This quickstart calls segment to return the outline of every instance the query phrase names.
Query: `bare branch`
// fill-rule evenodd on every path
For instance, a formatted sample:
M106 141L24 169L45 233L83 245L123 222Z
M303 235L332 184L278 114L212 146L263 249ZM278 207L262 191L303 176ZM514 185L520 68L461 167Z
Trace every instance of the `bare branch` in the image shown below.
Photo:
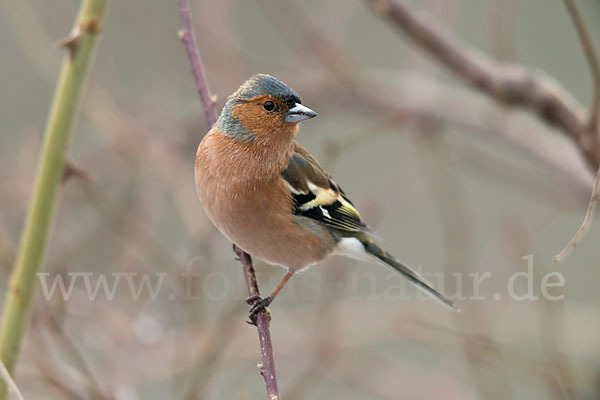
M553 263L559 263L563 261L568 257L588 231L591 225L599 196L600 188L600 169L599 169L596 177L596 181L594 187L583 222L571 240L562 251L553 258Z
M575 0L564 0L573 20L593 73L595 84L595 99L587 121L581 106L574 100L572 96L553 79L541 71L537 71L513 64L498 63L458 40L453 34L425 15L415 10L401 0L369 0L376 10L390 20L418 45L459 76L482 92L503 103L529 108L536 112L541 119L556 127L573 140L591 167L598 170L594 187L584 221L573 238L561 252L554 257L554 262L563 261L578 244L590 227L599 193L600 179L600 150L598 134L598 121L600 110L600 63L582 18L575 4Z
M492 134L519 150L541 162L543 167L561 174L571 184L575 184L580 188L569 193L576 199L588 198L593 188L595 170L588 169L576 146L567 148L561 138L547 134L548 130L538 132L520 122L515 112L501 114L502 126L486 113L472 112L478 105L466 98L457 101L458 91L449 87L441 91L438 87L440 83L414 72L389 73L378 71L376 77L365 73L343 44L325 31L323 26L312 20L311 15L304 12L303 8L288 2L280 2L274 7L275 3L262 3L264 12L273 13L271 21L288 36L288 42L308 51L307 55L313 56L325 65L343 84L343 88L327 86L330 81L312 81L318 88L320 97L331 96L339 103L339 97L353 101L359 100L368 107L358 107L372 118L375 113L380 113L386 123L401 123L409 121L431 120L473 131ZM297 23L292 27L285 23L286 15L296 15ZM335 142L328 150L340 150ZM505 5L513 0L496 0ZM335 152L329 152L329 156L335 157Z
M201 98L208 121L212 125L218 120L215 97L211 95L193 31L192 26L189 0L177 0L179 8L183 29L180 33L180 37L185 45L192 68L198 91ZM265 382L269 400L279 400L280 396L277 383L273 352L269 327L270 323L270 316L267 311L261 310L256 317L256 324L260 342L262 361L259 368ZM242 263L249 296L259 299L260 293L251 256L240 249L234 243L234 250Z
M192 25L190 8L189 4L189 0L177 0L179 8L180 16L183 28L179 33L180 38L184 44L192 67L192 72L196 82L198 92L201 98L208 121L210 125L214 124L218 119L218 115L216 109L216 99L211 95L206 75L200 56Z
M390 20L418 45L460 77L482 92L503 103L532 109L545 122L558 128L575 142L591 167L596 170L600 164L600 154L597 137L590 134L584 111L568 92L553 79L541 71L526 68L514 64L498 63L475 49L461 42L449 31L442 28L440 24L400 0L368 0L376 10Z
M270 323L270 313L263 309L258 314L256 318L256 324L259 336L261 346L262 364L259 365L259 370L265 381L269 400L279 400L280 398L276 375L272 345L269 327ZM252 261L251 256L234 245L234 251L238 256L243 266L244 274L248 290L249 297L260 298L260 293Z
M592 41L583 19L575 3L575 0L564 0L565 3L576 27L579 38L589 63L593 77L595 85L594 102L590 111L589 126L590 132L595 135L598 134L598 120L600 117L600 62Z
M598 129L598 125L600 114L600 63L592 42L581 15L574 0L564 0L578 33L582 46L584 50L590 66L595 84L594 102L590 110L589 124L588 127L590 133L594 138L599 134ZM571 240L562 251L553 258L553 263L559 263L563 261L568 257L588 231L592 223L599 195L600 185L600 166L596 175L595 184L588 205L584 220Z

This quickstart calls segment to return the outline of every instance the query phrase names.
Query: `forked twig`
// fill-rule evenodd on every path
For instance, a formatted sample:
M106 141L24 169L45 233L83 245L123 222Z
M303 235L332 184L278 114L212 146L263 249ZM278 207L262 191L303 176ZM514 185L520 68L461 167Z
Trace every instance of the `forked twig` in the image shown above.
M198 91L200 95L208 121L212 126L217 120L216 102L209 89L204 69L201 60L192 26L189 0L177 0L183 28L178 35L185 45L192 68ZM260 372L264 379L269 400L279 400L280 396L277 383L273 352L269 327L270 323L270 315L263 309L256 317L256 325L260 342L262 362L259 366ZM242 263L249 296L258 299L260 294L251 256L234 245L234 250Z
M564 0L578 33L579 38L588 60L593 77L595 85L594 101L590 109L590 113L588 127L590 135L598 138L598 125L600 114L600 62L581 15L574 0ZM590 229L599 196L600 186L600 166L597 172L594 186L583 222L573 237L561 252L556 255L553 259L553 263L559 263L563 261L567 258Z
M412 8L407 2L400 0L367 0L377 11L388 19L419 46L460 77L482 92L497 100L507 104L529 108L536 112L541 119L556 127L573 140L590 167L597 171L596 180L584 221L573 238L561 252L553 258L555 263L563 261L585 235L590 227L600 191L600 142L598 128L600 115L600 62L582 18L577 8L574 0L564 0L575 25L594 77L595 89L594 103L587 119L581 107L566 90L550 77L542 73L518 65L499 63L461 42L448 31L424 14Z
M515 64L499 63L472 47L461 41L448 30L424 13L414 9L408 2L397 0L367 0L378 12L389 20L422 49L426 51L439 62L475 88L496 100L506 104L530 109L536 113L540 119L557 128L571 139L576 144L590 166L595 171L600 164L600 151L597 137L589 132L588 122L583 109L575 100L572 95L547 74Z

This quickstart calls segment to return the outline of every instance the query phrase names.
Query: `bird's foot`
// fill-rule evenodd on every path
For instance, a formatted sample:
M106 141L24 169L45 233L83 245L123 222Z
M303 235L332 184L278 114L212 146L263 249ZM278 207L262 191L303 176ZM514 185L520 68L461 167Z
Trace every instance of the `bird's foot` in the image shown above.
M258 313L264 310L268 315L269 313L268 307L271 302L271 297L269 296L262 298L257 295L252 295L245 300L252 305L249 312L249 319L248 323L252 325L256 325L256 320Z
M256 301L261 299L260 295L256 294L253 294L245 299L245 302L249 305L253 305Z
M233 250L236 255L234 258L236 261L240 261L241 260L239 256L239 252L240 250L238 246L234 243L232 245Z

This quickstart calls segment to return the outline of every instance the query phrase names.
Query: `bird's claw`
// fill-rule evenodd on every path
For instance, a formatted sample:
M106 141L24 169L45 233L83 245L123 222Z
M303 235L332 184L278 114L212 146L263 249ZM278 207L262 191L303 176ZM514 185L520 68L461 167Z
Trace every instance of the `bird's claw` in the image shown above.
M260 295L256 294L252 294L254 295L251 295L245 299L245 302L250 305L253 305L256 301L261 299Z
M237 255L233 258L237 261L241 261L241 259L239 255L240 249L234 242L232 245L233 252Z
M256 319L259 312L263 311L269 312L268 307L271 302L271 296L264 297L266 298L261 298L257 295L253 295L246 300L249 302L253 302L249 312L249 319L248 323L252 325L256 325Z

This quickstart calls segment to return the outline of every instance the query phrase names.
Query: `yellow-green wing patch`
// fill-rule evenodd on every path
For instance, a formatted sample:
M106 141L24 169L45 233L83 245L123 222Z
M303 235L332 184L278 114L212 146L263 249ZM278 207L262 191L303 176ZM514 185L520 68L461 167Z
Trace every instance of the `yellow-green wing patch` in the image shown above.
M352 203L343 191L319 166L315 166L301 154L294 153L287 168L283 171L282 175L289 187L294 203L294 214L301 215L317 220L324 224L343 231L358 232L367 229L366 225L361 221L360 215Z

